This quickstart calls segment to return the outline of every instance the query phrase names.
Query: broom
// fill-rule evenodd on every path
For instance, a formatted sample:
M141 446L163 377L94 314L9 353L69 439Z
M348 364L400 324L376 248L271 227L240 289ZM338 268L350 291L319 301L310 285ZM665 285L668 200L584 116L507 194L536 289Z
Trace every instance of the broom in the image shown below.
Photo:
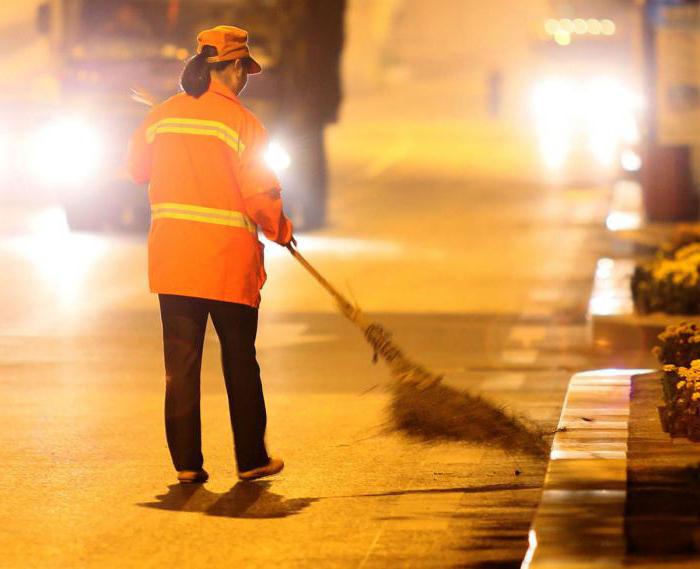
M425 441L436 440L469 441L473 443L501 448L508 452L521 452L540 457L545 456L549 449L541 431L532 425L477 395L457 390L442 383L442 378L410 360L394 342L391 333L378 323L368 322L359 307L352 304L319 273L299 252L293 245L289 244L287 248L294 257L334 298L342 314L359 328L374 351L374 362L381 357L389 367L392 378L391 384L392 400L390 407L391 417L396 429L414 438Z

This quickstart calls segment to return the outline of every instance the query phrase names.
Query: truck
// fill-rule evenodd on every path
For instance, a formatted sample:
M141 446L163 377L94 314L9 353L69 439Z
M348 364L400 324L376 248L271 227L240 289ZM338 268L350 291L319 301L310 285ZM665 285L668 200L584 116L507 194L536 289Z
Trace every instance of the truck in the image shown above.
M552 180L584 184L606 182L623 177L635 178L641 168L641 114L643 110L641 79L637 63L638 13L634 4L625 0L549 0L549 18L543 22L536 45L538 64L532 100L535 131L542 160Z
M149 111L131 92L146 92L161 101L179 91L179 76L186 61L193 56L198 31L223 24L238 26L249 30L253 54L265 69L262 75L253 77L241 99L266 124L271 142L266 157L282 181L287 212L297 227L310 229L322 226L326 217L327 185L324 128L334 120L340 102L339 59L342 48L344 0L134 0L49 0L38 7L37 28L49 38L53 60L51 65L60 89L54 114L38 127L34 150L44 157L44 183L51 184L65 210L71 229L98 230L104 228L144 230L151 221L145 188L131 184L123 167L129 138ZM324 31L327 45L311 32L309 15L319 11L334 9L329 25L335 29ZM323 62L325 75L310 78L319 51L328 54Z

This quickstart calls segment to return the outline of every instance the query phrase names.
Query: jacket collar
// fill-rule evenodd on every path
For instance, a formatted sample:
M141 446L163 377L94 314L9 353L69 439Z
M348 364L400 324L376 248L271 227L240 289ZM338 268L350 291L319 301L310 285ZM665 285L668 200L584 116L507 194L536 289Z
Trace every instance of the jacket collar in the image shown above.
M237 96L225 85L221 82L213 77L212 76L209 91L220 95L224 97L232 100L238 102L239 100Z

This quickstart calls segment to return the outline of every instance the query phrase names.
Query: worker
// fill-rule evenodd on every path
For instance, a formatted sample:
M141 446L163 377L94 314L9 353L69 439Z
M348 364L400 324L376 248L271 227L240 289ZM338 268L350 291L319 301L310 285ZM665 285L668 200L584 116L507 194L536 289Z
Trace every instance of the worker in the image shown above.
M168 445L180 483L202 483L208 479L201 450L200 401L200 372L205 331L209 315L219 336L239 478L246 481L275 474L284 468L283 460L269 457L265 443L266 411L255 348L261 288L266 279L263 262L263 246L258 239L258 229L279 245L295 244L291 223L284 214L278 179L265 163L266 132L255 116L237 98L246 85L249 74L261 73L261 67L250 54L247 31L231 26L219 26L199 33L197 53L187 64L180 79L183 91L153 109L131 140L128 161L129 172L136 183L149 183L152 222L149 237L149 278L151 291L158 293L163 330L166 378L165 419Z

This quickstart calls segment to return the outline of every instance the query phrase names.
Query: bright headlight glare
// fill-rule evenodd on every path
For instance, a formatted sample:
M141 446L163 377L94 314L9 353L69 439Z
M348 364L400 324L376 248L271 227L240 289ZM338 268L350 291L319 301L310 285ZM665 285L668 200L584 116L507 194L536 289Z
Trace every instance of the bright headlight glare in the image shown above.
M34 135L31 145L30 154L32 171L41 183L62 186L83 184L98 172L104 149L100 134L83 119L66 118L56 120L44 126Z
M277 142L273 141L269 145L264 157L267 165L278 174L289 168L291 164L291 157L281 145Z
M604 167L611 167L617 158L622 144L633 145L638 143L640 137L636 114L640 107L639 101L622 80L612 77L598 77L590 80L551 78L538 83L534 93L533 104L540 147L544 161L550 169L563 166L573 146L582 135L586 135L589 150L597 162ZM627 162L631 164L632 160L628 158Z
M563 80L551 79L542 82L535 90L533 97L533 104L540 149L544 161L547 167L555 170L564 166L569 154L573 134L571 130L571 110L575 105L575 91L569 83Z
M636 172L641 170L643 163L641 156L633 150L629 149L623 151L620 158L621 165L624 170L628 172Z
M639 137L635 114L636 106L634 98L621 82L611 79L601 78L591 84L588 91L589 109L588 107L589 138L591 149L601 163L608 164L612 163L619 147L623 141L632 144L636 143Z
M9 163L9 152L10 148L9 145L8 138L5 134L0 132L0 175L4 175L6 173Z

